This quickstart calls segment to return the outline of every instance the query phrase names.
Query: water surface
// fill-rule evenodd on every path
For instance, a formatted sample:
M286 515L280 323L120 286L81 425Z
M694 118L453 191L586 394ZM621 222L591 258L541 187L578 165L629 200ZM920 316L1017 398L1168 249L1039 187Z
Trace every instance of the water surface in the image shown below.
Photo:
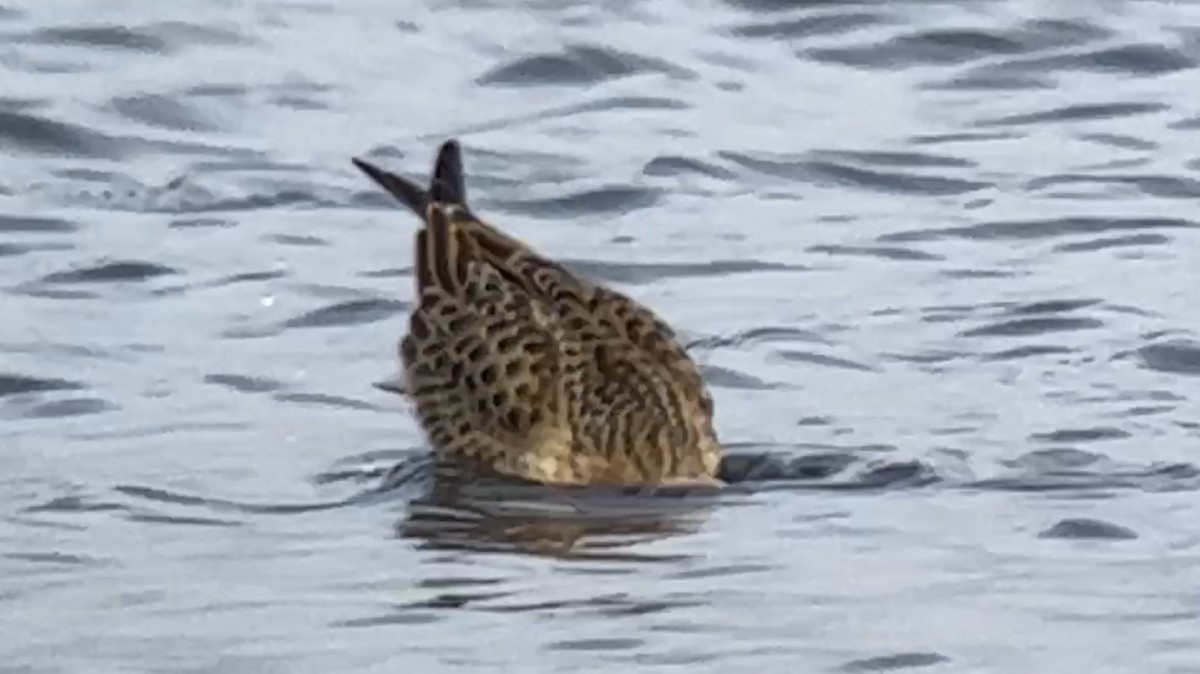
M787 2L783 0L457 2L0 2L0 661L9 672L693 671L1198 672L1200 321L1197 314L1200 7L1174 2ZM733 487L721 494L584 494L430 482L422 437L401 400L371 386L395 372L395 345L409 305L412 219L352 168L357 154L421 178L438 143L451 135L463 140L473 201L497 223L575 268L648 302L685 333L712 386Z

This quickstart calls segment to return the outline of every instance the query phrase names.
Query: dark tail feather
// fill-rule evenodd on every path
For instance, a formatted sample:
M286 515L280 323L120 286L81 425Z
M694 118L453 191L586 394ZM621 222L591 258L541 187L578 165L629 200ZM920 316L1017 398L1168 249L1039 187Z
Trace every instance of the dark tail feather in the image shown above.
M421 218L426 218L426 208L430 201L430 194L411 181L375 166L359 158L352 158L353 164L386 191L406 206Z
M436 282L430 264L428 233L426 228L419 229L414 238L415 263L414 268L414 278L416 282L417 298L421 297L425 288L435 286Z
M424 253L426 260L423 264L430 277L429 281L446 291L455 294L461 291L466 281L466 262L463 258L467 252L463 248L464 241L469 244L470 238L464 236L461 230L447 219L445 211L436 203L427 207L426 226L421 233L427 233L425 240ZM422 262L418 262L418 269L422 266Z
M467 197L461 149L456 139L449 139L440 146L435 162L429 193L432 200L451 205L459 205L465 209L467 205Z

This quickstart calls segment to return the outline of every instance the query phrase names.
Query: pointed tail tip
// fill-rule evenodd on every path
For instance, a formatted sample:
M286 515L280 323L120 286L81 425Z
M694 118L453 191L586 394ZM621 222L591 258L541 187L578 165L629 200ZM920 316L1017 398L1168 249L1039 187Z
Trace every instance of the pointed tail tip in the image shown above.
M467 205L467 192L465 183L463 162L460 144L456 138L450 137L441 144L437 153L428 190L434 200L452 204Z
M369 175L380 173L382 171L377 167L363 159L358 157L351 157L350 160L353 165L361 171Z
M420 217L424 217L425 206L429 200L429 195L424 189L404 178L383 169L359 157L351 157L351 163L382 188Z
M442 179L451 179L456 180L460 179L463 172L463 163L461 145L456 138L451 137L443 142L439 147L434 162L434 175Z

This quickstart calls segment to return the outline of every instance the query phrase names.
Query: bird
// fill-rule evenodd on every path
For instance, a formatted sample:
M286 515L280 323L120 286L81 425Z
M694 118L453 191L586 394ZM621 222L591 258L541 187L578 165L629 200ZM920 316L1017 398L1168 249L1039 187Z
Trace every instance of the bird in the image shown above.
M669 325L647 306L608 286L578 274L476 214L468 201L460 140L452 136L438 145L428 189L357 156L351 159L354 166L423 221L413 238L414 305L397 349L401 366L393 391L407 397L435 458L489 475L563 487L601 485L649 487L676 485L722 486L718 473L722 451L714 425L714 402L698 366Z

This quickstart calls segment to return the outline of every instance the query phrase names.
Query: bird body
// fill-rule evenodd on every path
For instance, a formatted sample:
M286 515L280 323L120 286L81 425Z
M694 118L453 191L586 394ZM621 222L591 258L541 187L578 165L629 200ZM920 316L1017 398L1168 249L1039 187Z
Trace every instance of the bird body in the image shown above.
M403 368L403 391L414 405L416 417L438 457L526 480L562 485L715 483L721 450L713 426L713 403L697 367L669 326L646 307L621 293L580 276L476 216L467 203L460 145L452 138L439 147L429 190L357 158L354 165L424 220L414 239L415 305L398 351Z

